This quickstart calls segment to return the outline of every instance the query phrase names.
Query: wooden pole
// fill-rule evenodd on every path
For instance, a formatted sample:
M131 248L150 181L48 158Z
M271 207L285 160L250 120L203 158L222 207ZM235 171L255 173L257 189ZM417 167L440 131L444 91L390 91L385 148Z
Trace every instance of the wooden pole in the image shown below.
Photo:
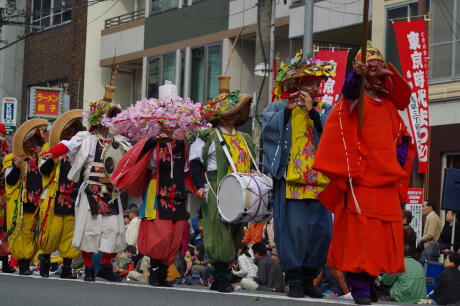
M361 62L366 64L367 50L367 45L369 26L368 18L369 14L369 0L364 0L363 13L362 41L361 44ZM364 85L366 77L364 73L361 77L361 83L359 100L358 109L358 121L359 127L361 130L363 123L363 117L364 99L365 87Z

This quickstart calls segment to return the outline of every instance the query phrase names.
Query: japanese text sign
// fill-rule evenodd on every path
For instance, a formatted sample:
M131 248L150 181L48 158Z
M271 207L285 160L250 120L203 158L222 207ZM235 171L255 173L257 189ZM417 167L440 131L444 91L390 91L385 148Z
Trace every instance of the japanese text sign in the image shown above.
M336 76L328 79L324 82L323 82L321 90L324 96L321 98L322 102L332 105L336 103L338 100L345 80L345 76L348 56L348 50L342 50L338 51L332 50L318 50L317 56L323 60L330 61L336 63Z
M406 206L406 210L411 211L413 217L410 225L415 231L417 236L417 240L421 239L422 231L422 215L423 193L423 188L409 188L408 191L407 201Z
M411 124L411 128L416 141L419 163L419 173L428 173L429 133L429 119L428 96L428 70L429 66L428 59L428 38L426 32L426 20L415 20L409 21L393 22L399 52L402 71L404 77L411 87L412 91L408 112Z
M61 114L62 110L63 97L63 93L62 89L58 88L40 88L36 87L33 97L33 115L38 117L51 118L56 118Z

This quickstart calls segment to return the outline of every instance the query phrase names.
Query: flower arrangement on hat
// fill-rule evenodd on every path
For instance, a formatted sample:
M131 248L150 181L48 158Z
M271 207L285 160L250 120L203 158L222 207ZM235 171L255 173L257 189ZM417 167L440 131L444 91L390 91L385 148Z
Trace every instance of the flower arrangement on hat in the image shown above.
M209 118L210 117L220 118L223 114L231 111L237 107L240 100L240 91L236 90L229 94L225 93L220 94L211 101L205 105L204 104L203 111L204 115Z
M318 57L302 57L302 50L300 50L295 57L290 60L289 64L282 62L280 63L277 75L275 81L275 85L273 93L276 97L280 97L282 95L283 91L282 85L288 81L299 78L313 79L335 77L336 73L336 63L332 61L325 61Z
M103 117L101 124L106 127L111 128L112 133L123 135L131 140L135 141L148 137L155 137L162 133L168 134L172 139L179 140L185 140L190 133L198 129L209 126L203 123L204 116L203 112L203 107L200 103L195 103L189 98L163 96L158 99L154 98L140 100L113 118Z

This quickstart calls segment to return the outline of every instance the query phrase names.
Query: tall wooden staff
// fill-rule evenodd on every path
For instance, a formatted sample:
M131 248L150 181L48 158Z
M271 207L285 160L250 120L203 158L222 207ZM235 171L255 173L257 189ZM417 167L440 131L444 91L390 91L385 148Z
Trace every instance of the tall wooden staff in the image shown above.
M368 18L369 14L369 0L364 0L363 11L363 24L362 31L361 54L361 62L366 64L367 50L367 45L369 26ZM358 110L358 120L359 128L362 128L363 122L363 113L364 97L365 89L364 82L365 84L366 75L362 73L361 78L361 82L359 99Z

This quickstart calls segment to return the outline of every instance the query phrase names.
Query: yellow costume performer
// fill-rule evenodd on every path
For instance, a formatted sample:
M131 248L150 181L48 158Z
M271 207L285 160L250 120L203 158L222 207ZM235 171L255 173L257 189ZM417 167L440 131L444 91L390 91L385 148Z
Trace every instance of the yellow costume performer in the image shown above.
M10 251L12 255L18 263L21 275L30 275L29 264L36 250L35 237L35 229L39 203L42 192L42 179L38 169L38 155L44 142L39 128L48 125L48 121L41 119L32 119L21 125L17 131L13 141L13 153L7 155L2 163L5 170L6 181L7 213L7 229Z
M63 265L60 278L75 278L71 272L71 267L72 259L78 256L79 251L72 246L72 241L74 233L75 221L75 201L77 197L80 184L67 180L67 174L71 168L71 164L67 155L54 159L49 159L41 163L40 167L40 171L43 177L44 189L44 194L40 206L40 221L38 245L42 253L41 257L40 274L43 277L49 277L50 262L51 254L57 250L63 259ZM81 122L82 116L82 110L77 109L67 112L57 119L53 126L50 135L50 146L53 147L59 143L59 141L73 137L76 133L84 129Z

